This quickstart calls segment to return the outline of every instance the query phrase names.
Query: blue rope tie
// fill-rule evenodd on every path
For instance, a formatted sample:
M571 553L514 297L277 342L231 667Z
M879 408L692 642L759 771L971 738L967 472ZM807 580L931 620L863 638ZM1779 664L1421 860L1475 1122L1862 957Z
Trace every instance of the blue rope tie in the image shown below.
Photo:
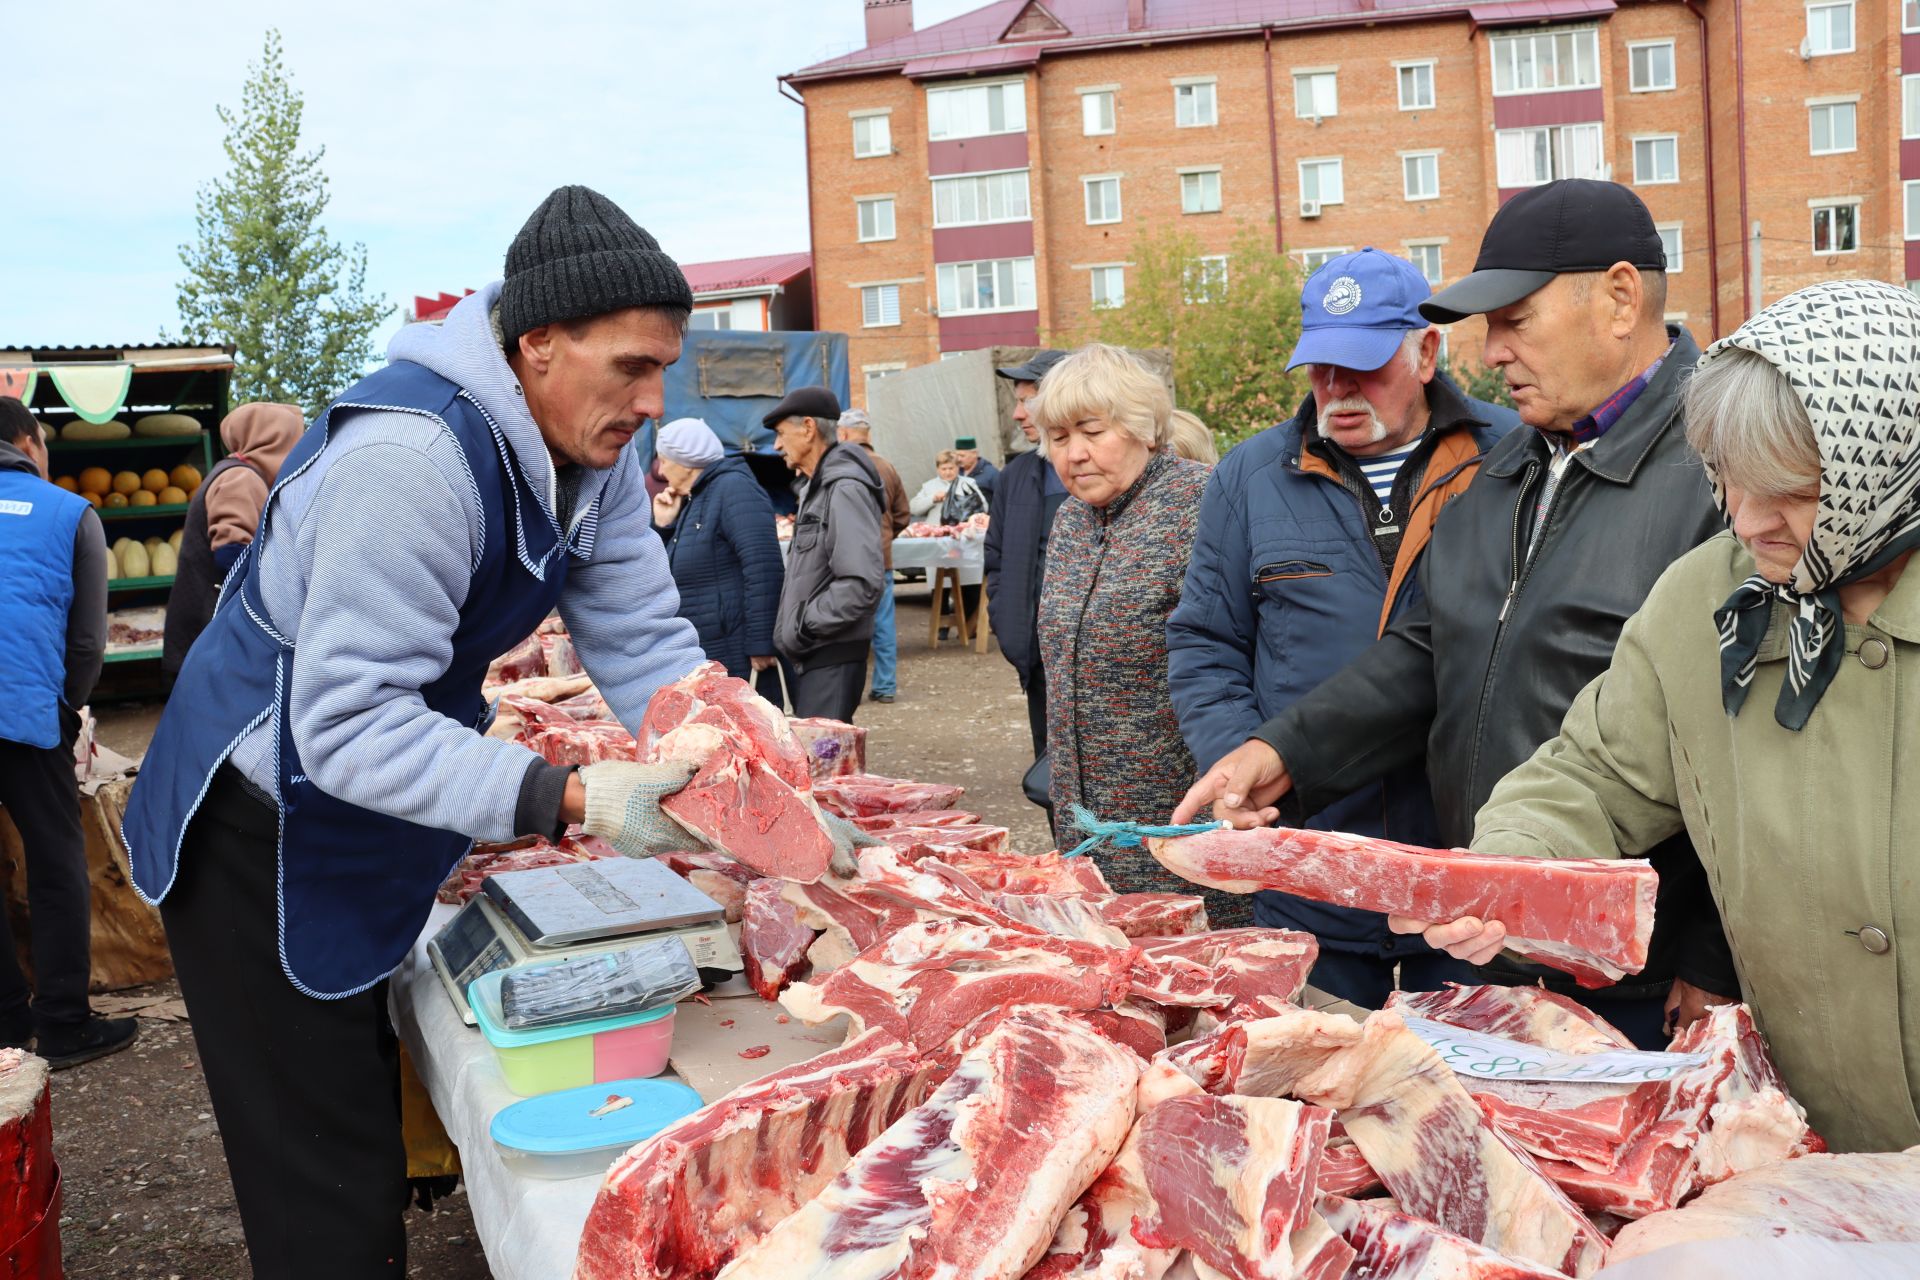
M1127 822L1102 822L1084 807L1074 803L1071 807L1072 827L1086 833L1087 837L1074 848L1063 853L1065 857L1081 856L1105 844L1124 849L1142 848L1144 838L1170 838L1204 833L1229 825L1223 822L1211 822L1183 825L1151 825Z

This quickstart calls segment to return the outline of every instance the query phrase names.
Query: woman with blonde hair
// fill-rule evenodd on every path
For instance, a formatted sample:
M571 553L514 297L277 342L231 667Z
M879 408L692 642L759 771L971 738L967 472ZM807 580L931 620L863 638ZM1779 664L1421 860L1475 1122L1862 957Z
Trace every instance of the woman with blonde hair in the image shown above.
M1174 809L1196 772L1173 709L1168 685L1166 627L1186 571L1208 468L1173 451L1172 401L1164 381L1136 357L1117 347L1094 343L1070 354L1046 374L1027 407L1051 463L1069 492L1051 531L1039 610L1039 641L1047 682L1047 732L1053 812L1061 843L1071 843L1071 806L1081 805L1103 820L1160 823ZM1143 856L1095 854L1116 892L1193 892L1198 890ZM1208 891L1208 915L1215 928L1250 923L1249 898Z
M1705 352L1686 392L1686 427L1731 527L1670 566L1623 632L1609 668L1578 696L1556 737L1500 782L1477 816L1473 847L1484 852L1578 858L1635 856L1683 829L1698 850L1726 931L1741 986L1791 1092L1834 1150L1901 1150L1920 1142L1920 936L1898 937L1920 914L1912 832L1920 828L1920 576L1904 576L1920 538L1920 298L1882 282L1841 281L1806 288L1771 305ZM1389 923L1478 964L1500 951L1507 931L1496 919Z
M1197 415L1182 409L1174 409L1171 415L1171 430L1170 447L1178 456L1210 466L1219 463L1219 452L1212 432Z

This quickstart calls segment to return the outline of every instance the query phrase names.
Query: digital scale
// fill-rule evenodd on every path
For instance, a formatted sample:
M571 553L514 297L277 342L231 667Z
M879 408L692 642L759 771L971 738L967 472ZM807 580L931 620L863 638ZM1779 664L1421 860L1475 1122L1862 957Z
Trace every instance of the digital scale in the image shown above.
M743 971L743 963L719 904L653 859L615 858L490 875L457 915L427 944L428 957L465 1022L476 1022L465 995L469 983L490 972L630 948L670 936L682 938L704 980L717 984Z

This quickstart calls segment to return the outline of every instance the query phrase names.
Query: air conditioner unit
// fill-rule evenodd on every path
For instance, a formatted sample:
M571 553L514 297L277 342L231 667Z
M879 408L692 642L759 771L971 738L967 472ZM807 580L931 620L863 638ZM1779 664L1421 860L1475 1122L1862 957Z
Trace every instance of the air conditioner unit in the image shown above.
M1812 47L1810 37L1803 37L1798 50L1800 59L1804 62L1810 61L1812 54Z
M1300 206L1300 216L1304 219L1317 219L1321 213L1321 203L1317 200L1302 200Z
M1318 128L1322 123L1322 116L1316 112L1311 117L1313 125Z

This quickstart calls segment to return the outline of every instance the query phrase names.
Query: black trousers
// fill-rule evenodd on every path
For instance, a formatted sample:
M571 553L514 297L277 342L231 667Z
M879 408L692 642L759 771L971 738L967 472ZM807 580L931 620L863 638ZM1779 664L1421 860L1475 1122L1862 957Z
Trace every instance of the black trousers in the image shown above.
M31 990L18 962L16 944L4 912L0 910L0 1036L23 1039L30 1022L41 1028L82 1022L90 1015L87 1000L90 964L90 892L74 762L73 743L79 727L79 714L61 707L61 744L46 749L0 739L0 800L18 830L24 847L34 980Z
M356 997L322 1001L297 992L280 966L277 927L277 814L245 790L236 771L223 765L185 836L177 878L162 905L162 916L218 1123L256 1277L400 1277L406 1275L403 1213L409 1196L399 1106L398 1048L386 1011L386 982Z
M863 658L856 661L806 667L789 688L794 706L792 714L800 718L821 717L852 723L865 686L867 665Z
M1043 667L1036 665L1025 687L1030 732L1034 753L1036 759L1047 750L1047 724L1046 685Z

